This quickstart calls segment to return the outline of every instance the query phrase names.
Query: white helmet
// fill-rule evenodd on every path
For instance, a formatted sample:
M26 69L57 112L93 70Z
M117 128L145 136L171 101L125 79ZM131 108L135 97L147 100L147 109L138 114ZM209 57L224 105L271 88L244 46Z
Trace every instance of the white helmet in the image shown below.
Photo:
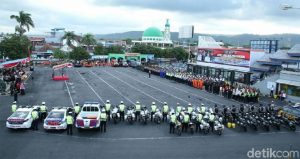
M202 104L201 102L201 106L204 106L203 102Z
M76 101L75 105L79 105L78 101L77 103Z
M189 103L188 106L191 106L191 103Z
M152 102L153 106L155 103L156 102Z
M141 102L138 101L135 103L139 104Z
M13 104L16 104L18 102L14 101Z
M45 102L42 102L42 105L45 105Z
M123 101L119 102L122 104L123 104Z
M180 105L178 102L177 105Z
M111 101L107 100L105 101L108 103Z
M164 102L165 106L167 103L168 102Z

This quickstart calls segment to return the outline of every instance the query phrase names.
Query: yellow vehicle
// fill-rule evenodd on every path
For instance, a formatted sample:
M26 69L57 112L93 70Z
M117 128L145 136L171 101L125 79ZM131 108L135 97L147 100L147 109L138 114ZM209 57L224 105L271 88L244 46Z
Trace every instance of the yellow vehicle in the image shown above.
M288 118L290 120L299 122L300 120L300 107L294 106L285 106L281 108L280 108L278 112L278 115Z

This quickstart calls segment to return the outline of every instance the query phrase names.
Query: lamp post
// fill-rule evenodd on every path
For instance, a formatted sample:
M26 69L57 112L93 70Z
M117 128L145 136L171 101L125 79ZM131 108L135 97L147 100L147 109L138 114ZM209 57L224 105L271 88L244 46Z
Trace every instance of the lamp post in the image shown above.
M295 7L291 5L287 4L282 4L281 9L284 10L296 9L300 9L299 7Z

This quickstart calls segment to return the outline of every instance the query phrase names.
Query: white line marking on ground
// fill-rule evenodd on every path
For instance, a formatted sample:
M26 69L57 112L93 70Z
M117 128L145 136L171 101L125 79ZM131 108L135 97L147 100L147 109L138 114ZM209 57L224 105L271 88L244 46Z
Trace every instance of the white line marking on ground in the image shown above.
M151 98L157 101L162 104L163 102L159 100L151 95L137 88L136 88L128 83L122 80L114 75L113 75L110 73L104 70L104 72L118 80L122 82L132 88L138 91Z
M95 76L106 84L119 94L121 96L131 103L134 104L136 103L134 102L127 97L125 96L112 86L104 80L99 76L96 74L94 72L90 71L94 76L95 74Z
M171 96L182 101L187 102L185 103L190 103L192 102L189 102L181 98L174 95L168 93L156 87L150 85L146 83L135 79L128 75L121 72L115 70L115 71L125 75L126 76L132 79L133 79L133 80L148 86L157 90L159 90L159 91ZM193 104L195 105L196 104L192 103Z
M76 71L84 82L88 85L88 86L94 93L98 98L99 100L100 98L100 101L104 104L106 103L104 101L99 95L92 87L83 77L76 69Z
M74 102L69 89L68 85L66 81L64 81L67 88L67 89L70 99L72 105L74 108Z

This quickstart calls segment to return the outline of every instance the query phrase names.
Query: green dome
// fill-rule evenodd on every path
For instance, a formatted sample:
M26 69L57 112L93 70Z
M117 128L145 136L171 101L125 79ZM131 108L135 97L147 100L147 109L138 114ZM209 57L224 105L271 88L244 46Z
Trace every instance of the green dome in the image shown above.
M154 27L150 27L148 28L143 32L143 36L146 37L163 37L163 34L162 33L158 28Z

